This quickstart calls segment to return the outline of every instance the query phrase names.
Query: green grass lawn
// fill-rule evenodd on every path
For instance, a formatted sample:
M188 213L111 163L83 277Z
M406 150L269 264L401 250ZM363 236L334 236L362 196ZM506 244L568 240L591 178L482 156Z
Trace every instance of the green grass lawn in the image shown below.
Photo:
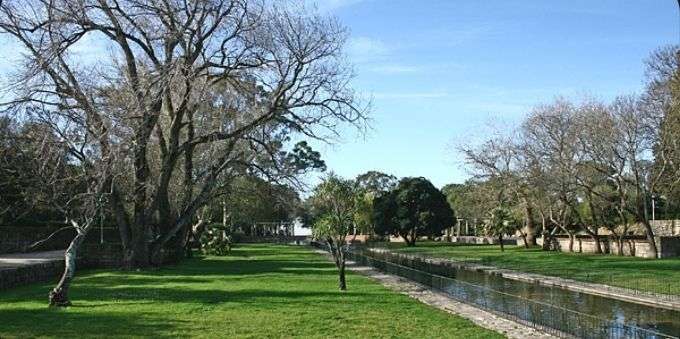
M427 242L420 242L414 247L408 247L400 243L379 244L378 246L386 246L399 252L428 255L432 256L473 262L486 265L534 273L575 279L584 281L601 283L659 293L680 295L680 258L664 259L647 259L631 257L622 257L611 255L593 255L574 253L550 252L543 251L539 248L526 249L522 246L506 246L505 252L501 252L498 245L458 245L449 243Z
M337 278L334 266L324 258L303 247L264 245L237 246L230 256L187 259L177 266L143 272L99 271L84 272L78 276L72 289L73 306L64 310L46 308L46 296L52 284L37 284L0 292L0 338L17 337L147 337L269 338L276 337L358 338L424 338L428 337L471 338L501 338L500 334L478 327L469 321L428 306L406 296L391 291L365 277L349 273L348 292L337 291Z

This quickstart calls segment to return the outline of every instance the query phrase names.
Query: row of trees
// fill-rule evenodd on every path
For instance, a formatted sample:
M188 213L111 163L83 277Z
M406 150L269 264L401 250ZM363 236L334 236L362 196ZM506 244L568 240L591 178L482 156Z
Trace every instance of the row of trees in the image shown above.
M501 208L524 221L519 228L527 244L534 245L537 230L541 230L546 248L551 245L551 237L558 233L570 235L569 249L573 250L574 236L581 231L593 238L598 252L602 252L598 232L599 227L606 227L619 242L619 255L623 250L623 239L635 224L641 224L652 251L658 253L651 221L651 200L655 198L657 205L665 204L666 216L677 217L680 213L680 91L680 55L677 47L668 47L656 51L647 62L647 89L642 95L619 96L609 103L588 99L578 103L560 97L551 103L535 107L516 130L492 136L480 145L460 147L476 177L465 185L450 186L446 188L451 203L467 218L487 218L487 211Z
M344 179L333 174L329 175L317 186L307 202L307 223L311 225L314 237L326 243L338 269L340 290L346 290L345 271L345 261L348 247L356 238L357 234L401 237L410 246L414 246L419 236L440 236L445 229L453 225L454 216L444 194L424 178L403 178L397 182L395 177L378 172L372 171L357 177L355 180Z
M0 3L0 32L21 46L23 53L8 87L9 98L2 106L2 114L46 129L35 136L41 146L39 164L28 167L44 171L42 187L48 189L62 216L79 234L66 252L66 269L62 280L51 294L51 305L68 305L68 285L74 274L77 249L98 215L106 212L119 230L126 268L142 268L161 263L164 251L183 249L200 212L217 199L238 194L233 181L242 177L297 183L296 177L304 172L325 167L317 154L305 142L293 143L293 138L307 137L325 141L337 136L341 124L363 128L368 107L354 92L349 82L353 74L342 53L348 33L335 19L306 10L299 2L246 0L151 1L124 0L19 0ZM75 194L68 189L70 180L79 182Z

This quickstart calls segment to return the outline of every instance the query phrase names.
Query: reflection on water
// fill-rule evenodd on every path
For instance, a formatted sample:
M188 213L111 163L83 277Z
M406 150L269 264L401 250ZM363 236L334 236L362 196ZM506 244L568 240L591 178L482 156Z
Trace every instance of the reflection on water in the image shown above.
M640 328L676 337L680 336L680 312L657 308L564 289L508 279L497 275L445 265L436 265L392 254L364 252L365 255L399 265L403 267L375 262L368 263L373 266L443 290L460 300L466 301L504 314L508 314L521 320L553 328L579 337L596 338L608 337L619 338L656 338L653 332L635 329Z

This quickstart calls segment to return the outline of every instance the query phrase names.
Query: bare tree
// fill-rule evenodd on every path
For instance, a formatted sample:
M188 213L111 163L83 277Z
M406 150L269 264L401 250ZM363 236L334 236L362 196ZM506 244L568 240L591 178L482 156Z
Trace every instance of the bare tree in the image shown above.
M32 136L39 144L39 150L36 156L39 164L28 169L29 175L33 176L39 181L39 185L26 189L29 193L49 204L62 215L67 226L58 230L54 234L70 228L76 232L64 254L65 264L64 271L58 283L49 294L49 306L68 306L72 303L69 298L70 286L76 272L76 266L80 248L93 225L100 217L105 207L116 172L114 151L108 151L106 157L93 138L96 134L92 131L87 131L81 121L72 118L67 109L57 112L51 112L42 107L34 106L30 108L31 114L27 117L31 124L42 127L35 130ZM53 236L50 235L36 244L49 240ZM107 133L105 128L99 133ZM97 135L100 139L106 136Z
M654 119L652 111L646 110L644 106L636 96L623 96L617 98L612 104L610 109L616 120L616 129L618 133L618 148L626 162L626 171L622 177L623 182L632 188L630 203L626 204L626 210L635 216L636 220L642 223L651 252L654 257L659 256L653 230L649 221L651 219L648 209L649 197L651 193L655 192L664 171L657 172L653 171L653 149L657 143L660 127L657 123L659 119Z
M323 17L287 3L237 0L162 1L56 0L18 0L0 6L0 29L22 43L27 52L26 68L17 79L11 106L16 109L28 103L40 103L56 109L68 108L71 115L85 123L89 131L106 130L107 136L99 138L97 146L104 155L115 144L124 150L125 180L111 182L109 205L118 222L127 267L142 267L159 261L164 247L173 240L187 233L196 213L219 187L220 178L238 172L238 168L250 168L268 157L270 161L279 162L287 158L270 153L272 136L296 133L323 141L336 136L339 122L363 126L367 106L361 105L348 83L353 74L341 57L346 33L334 18ZM102 56L93 64L80 62L76 52L88 39L102 45Z
M577 201L577 190L576 175L578 160L577 139L574 108L572 104L563 99L557 99L554 103L536 107L524 123L522 127L522 136L527 143L526 147L535 157L536 161L541 163L540 167L547 172L542 176L546 181L548 193L552 202L549 206L548 216L550 221L570 236L569 250L573 251L574 238L579 225L574 223L575 205Z
M651 193L665 195L665 200L672 203L680 198L680 49L676 44L660 48L652 53L646 62L646 69L647 87L642 96L642 100L650 117L650 122L658 128L654 149L654 172L659 178L658 191ZM676 202L673 208L678 209L680 205Z
M515 136L496 135L478 147L463 145L458 148L465 155L467 162L474 168L476 179L488 180L493 179L497 184L498 192L494 195L498 206L505 206L507 201L518 201L523 211L526 227L518 229L523 238L526 247L536 245L536 227L534 223L534 203L529 196L529 187L526 176L522 174L524 167L522 155L520 149L520 145Z

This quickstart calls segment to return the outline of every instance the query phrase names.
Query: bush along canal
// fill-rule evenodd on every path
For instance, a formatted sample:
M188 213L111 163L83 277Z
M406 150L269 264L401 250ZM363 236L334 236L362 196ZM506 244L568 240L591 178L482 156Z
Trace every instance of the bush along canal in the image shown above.
M349 257L360 265L370 266L385 272L398 275L444 292L459 301L473 305L507 318L560 337L593 338L680 338L680 312L617 300L595 295L571 291L560 288L508 279L497 275L440 264L435 264L422 259L386 252L354 251Z

